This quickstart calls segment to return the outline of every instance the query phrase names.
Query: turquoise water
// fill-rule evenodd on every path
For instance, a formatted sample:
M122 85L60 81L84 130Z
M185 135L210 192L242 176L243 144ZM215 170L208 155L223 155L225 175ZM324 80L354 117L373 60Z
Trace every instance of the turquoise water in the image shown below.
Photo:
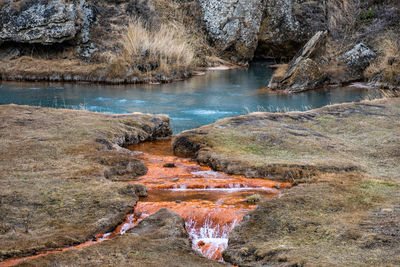
M371 89L346 87L342 88L315 90L293 95L281 95L270 93L260 89L268 84L273 71L265 61L252 64L251 68L222 71L210 71L202 76L197 76L187 80L168 84L152 85L126 85L122 86L89 84L81 83L77 84L45 83L0 83L0 104L18 104L61 108L84 109L92 111L107 113L123 113L140 112L157 114L162 113L170 116L174 133L211 123L221 118L234 116L255 111L268 111L305 110L330 104L357 101L371 97L379 97L379 93Z

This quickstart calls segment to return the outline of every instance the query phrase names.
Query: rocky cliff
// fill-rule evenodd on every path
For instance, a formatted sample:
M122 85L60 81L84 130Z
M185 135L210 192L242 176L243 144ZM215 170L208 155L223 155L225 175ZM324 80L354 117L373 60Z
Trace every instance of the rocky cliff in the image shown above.
M400 54L399 27L400 3L396 1L364 1L334 0L326 0L324 5L326 10L324 27L327 31L327 37L318 40L319 46L312 48L312 52L305 57L300 55L314 42L318 34L314 35L309 41L291 61L288 65L282 66L275 74L270 84L269 88L289 92L296 92L313 89L325 85L341 85L356 81L367 81L373 86L393 89L400 88ZM298 72L293 70L301 70L301 77ZM305 66L305 58L308 62Z
M144 1L140 0L103 1L81 0L1 0L0 5L0 71L3 79L56 80L84 80L106 82L144 82L153 80L167 81L188 76L195 67L215 65L223 61L218 58L245 65L255 57L292 59L318 31L328 32L323 53L312 59L326 78L323 83L339 84L357 80L368 80L377 85L395 86L399 84L399 42L398 38L400 10L399 2L391 0L379 1L333 0L314 1L288 0L281 1L273 0L191 0L187 1L161 0ZM160 28L177 29L180 34L175 34L173 38L186 46L190 59L184 66L172 67L177 61L173 58L158 62L151 58L151 49L141 48L127 54L124 43L128 25L140 21L144 24L143 32L157 32ZM372 51L358 63L356 45ZM277 85L275 89L289 89L288 85L279 81L284 75L275 79ZM312 86L302 85L295 87L309 89L322 85L311 81ZM345 55L355 50L350 63ZM47 67L47 59L53 67ZM163 51L156 55L163 56Z

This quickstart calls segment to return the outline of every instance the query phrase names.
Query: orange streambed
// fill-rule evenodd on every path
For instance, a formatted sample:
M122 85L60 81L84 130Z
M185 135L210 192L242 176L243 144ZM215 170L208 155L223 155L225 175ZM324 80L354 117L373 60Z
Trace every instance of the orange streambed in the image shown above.
M200 165L189 159L174 157L170 139L162 141L149 142L127 147L132 150L142 152L137 157L143 160L148 168L148 174L129 182L144 184L149 188L148 197L141 199L135 208L135 212L128 215L126 221L117 227L113 232L105 234L98 234L95 239L76 246L50 251L45 251L37 255L6 260L0 263L0 267L12 266L24 260L62 251L76 249L95 244L124 233L136 225L147 216L156 212L161 208L168 208L178 213L184 218L187 230L193 243L193 248L209 258L222 261L222 251L227 247L228 234L236 224L240 222L244 214L256 207L255 203L247 203L246 198L255 194L268 198L276 197L279 193L278 188L290 187L290 183L281 183L265 179L249 179L239 175L228 175L224 173L212 171L209 167Z
M193 248L199 251L206 257L217 260L222 260L222 252L226 247L230 230L241 221L243 215L256 207L255 203L247 203L246 198L255 194L268 198L276 197L279 193L278 188L284 188L291 185L287 183L281 183L265 179L251 179L238 175L230 175L220 172L212 171L208 166L201 166L189 159L174 157L170 140L165 140L131 146L129 149L142 152L139 157L145 162L149 170L147 174L139 178L136 182L146 185L149 190L148 197L141 200L135 208L136 217L142 218L157 211L161 208L168 208L180 214L185 220L187 230L193 242ZM123 227L128 228L135 224L137 220L131 220L132 225L128 221Z

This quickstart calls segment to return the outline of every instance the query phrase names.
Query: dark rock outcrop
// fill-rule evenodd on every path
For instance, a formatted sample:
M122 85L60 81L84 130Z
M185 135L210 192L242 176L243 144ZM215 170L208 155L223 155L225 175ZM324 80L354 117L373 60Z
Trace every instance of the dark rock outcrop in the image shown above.
M260 29L258 36L258 45L256 53L258 57L293 57L312 36L315 32L327 29L326 20L326 9L324 1L280 0L267 0Z
M41 0L39 1L8 1L0 10L0 44L3 42L29 43L38 43L48 45L56 43L61 43L68 40L73 40L77 45L89 42L89 32L90 24L94 17L93 11L84 0L73 2L67 2L63 0Z

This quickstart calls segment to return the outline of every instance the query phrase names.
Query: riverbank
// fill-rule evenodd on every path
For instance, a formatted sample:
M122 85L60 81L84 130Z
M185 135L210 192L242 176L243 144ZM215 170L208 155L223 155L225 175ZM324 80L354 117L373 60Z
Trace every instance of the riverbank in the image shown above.
M0 148L1 217L0 228L0 259L35 254L43 250L56 249L82 243L91 239L97 234L110 231L125 220L126 214L132 211L139 197L147 195L147 189L143 186L112 182L130 179L146 173L147 169L141 161L132 158L130 151L124 150L122 146L171 135L168 117L159 115L132 114L126 115L108 115L83 111L10 105L0 105L0 126L1 143Z
M291 181L299 185L288 190L280 198L265 201L254 211L245 216L242 223L230 233L228 249L223 253L225 260L235 265L252 266L261 264L340 265L399 264L399 220L400 182L399 155L400 140L396 134L399 130L400 98L392 98L355 103L334 105L305 112L271 113L257 113L219 120L214 124L181 133L175 138L174 149L176 153L193 157L199 162L228 173L243 174L249 177L265 177L271 179Z

